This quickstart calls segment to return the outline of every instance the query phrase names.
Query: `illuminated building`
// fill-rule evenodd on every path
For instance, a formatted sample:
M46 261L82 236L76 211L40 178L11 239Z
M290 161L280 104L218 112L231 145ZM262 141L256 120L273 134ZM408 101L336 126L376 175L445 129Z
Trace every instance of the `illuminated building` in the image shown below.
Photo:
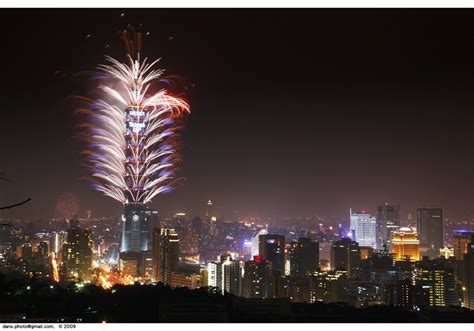
M220 261L209 262L207 266L208 281L207 286L217 288L219 292L223 294L227 292L238 296L241 295L241 280L242 270L239 261L233 259L228 255L223 255L220 257Z
M353 235L353 239L358 242L360 246L364 246L376 248L376 218L369 214L362 211L358 213L350 213L350 230Z
M241 294L241 278L242 272L239 261L231 259L229 255L223 259L221 257L222 269L222 289L225 294L225 292L240 296Z
M259 256L264 260L272 262L272 268L275 270L279 270L283 272L285 267L285 255L284 251L285 247L285 236L281 235L276 235L269 234L265 235L259 235Z
M412 228L406 227L401 227L398 231L394 231L392 235L391 251L396 261L410 260L411 261L419 261L419 241L417 237L417 233Z
M453 244L454 256L458 261L462 261L464 258L464 254L466 254L468 249L468 245L471 241L471 237L474 233L472 231L466 230L453 230L454 234L453 239Z
M277 291L277 280L280 275L279 271L275 272L272 268L272 262L263 260L260 256L255 256L253 261L249 261L245 262L243 286L243 296L246 298L275 298Z
M369 259L372 255L374 251L373 247L361 246L360 247L361 255L361 259L364 260L365 260Z
M246 260L250 260L252 256L252 242L250 241L244 241L242 251L243 256L244 254L244 259Z
M377 239L376 248L380 250L384 250L385 248L390 249L391 233L400 227L400 205L391 205L385 202L385 204L377 206L376 224L377 232Z
M290 250L290 276L303 277L313 273L319 270L319 244L313 241L309 238L299 238L297 243L291 243Z
M171 277L170 286L173 287L186 287L190 289L194 289L199 288L203 286L203 282L202 275L200 274L190 273L184 272L174 271L171 273Z
M259 247L260 243L259 238L261 235L267 235L268 233L269 232L265 229L261 229L253 238L252 236L252 257L255 256L259 256Z
M347 271L329 271L327 272L318 272L314 273L311 277L310 302L312 303L316 301L327 303L331 303L343 301L345 297L345 285L347 277Z
M212 262L208 262L207 268L208 280L208 286L211 287L217 288L220 293L222 290L222 266L220 262L214 261Z
M453 265L449 261L442 258L431 260L425 258L417 263L413 273L413 280L416 290L415 299L417 306L426 307L437 307L460 306L460 301L456 287L456 279Z
M150 211L146 208L144 204L125 204L124 208L125 212L122 218L122 230L120 252L136 252L147 251L149 248L149 242L151 221L151 217Z
M346 271L349 279L356 279L360 278L360 272L361 254L360 249L358 243L348 238L344 238L340 240L333 242L332 246L331 255L331 265L334 270L341 271Z
M443 209L437 208L419 208L417 211L417 228L420 250L420 255L427 256L432 259L439 256L440 249L444 247L443 232Z
M51 243L50 248L52 252L54 252L58 257L58 255L62 249L63 245L64 242L67 236L67 233L63 231L59 231L61 232L52 232L52 235L50 245Z
M176 268L179 261L179 238L174 229L163 228L153 230L153 255L155 270L155 280L162 282L166 285L170 284L171 280L171 274Z
M464 306L474 311L474 235L472 235L471 240L467 247L467 251L464 257L464 267L465 273L463 286Z
M93 243L92 238L92 234L90 230L81 228L78 221L72 220L70 222L70 228L67 232L66 240L63 245L63 257L62 261L63 263L62 267L63 275L66 279L80 279L84 281L87 281L91 279L92 251Z

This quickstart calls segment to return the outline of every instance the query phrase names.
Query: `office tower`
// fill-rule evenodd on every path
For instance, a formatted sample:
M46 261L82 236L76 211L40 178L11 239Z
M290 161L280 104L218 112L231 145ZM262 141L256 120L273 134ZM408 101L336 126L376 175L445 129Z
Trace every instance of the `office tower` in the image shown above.
M250 241L245 241L243 242L242 253L244 257L244 260L250 260L252 256L252 242Z
M222 287L223 293L227 292L233 294L237 296L241 296L241 281L242 271L240 266L240 262L236 260L232 260L230 256L221 257L222 271Z
M350 213L350 230L353 235L352 238L362 246L377 248L376 241L377 236L376 233L376 218L369 214L363 211L356 213Z
M90 230L81 228L78 221L72 220L70 222L70 228L67 232L67 236L63 246L63 275L68 279L80 279L84 281L87 281L91 279L92 251L93 243L92 238L92 234Z
M326 304L331 303L343 301L345 296L345 290L344 290L347 277L347 273L344 271L329 271L327 272L317 272L313 274L310 278L310 302L312 303L316 301L322 302Z
M150 211L146 208L144 204L136 203L138 204L125 204L124 210L124 214L122 218L122 224L121 243L120 252L138 252L150 250L149 244L151 217Z
M466 254L468 249L468 245L471 241L471 237L474 233L474 232L467 230L453 230L454 235L453 238L453 244L454 256L458 261L462 261L464 258L464 254Z
M290 275L296 277L304 277L314 273L314 272L319 271L319 244L313 241L309 238L299 238L297 242L291 244L290 249Z
M259 237L262 235L267 235L268 233L269 232L265 229L261 229L254 237L253 236L251 241L252 243L252 257L255 256L259 256L259 248L260 242Z
M171 275L173 271L175 271L179 261L179 238L174 229L164 228L156 228L153 232L153 255L155 270L155 279L167 285L169 285L171 281Z
M474 311L474 235L472 235L471 240L467 247L467 251L464 257L464 267L465 273L463 286L464 306Z
M245 262L243 286L243 296L246 298L275 298L277 293L277 280L281 273L272 269L272 262L264 260L259 256L255 256L253 261L249 261Z
M285 267L285 255L284 251L285 247L285 236L281 235L276 235L269 234L265 235L259 235L259 255L263 260L270 261L272 264L273 270L279 270L283 272Z
M419 242L416 231L414 229L407 227L401 227L398 231L394 231L392 235L391 251L396 261L402 261L406 260L413 261L419 261Z
M242 269L239 261L232 259L230 255L220 255L220 261L209 262L207 266L208 281L207 286L217 288L218 292L223 294L227 292L238 296L241 295Z
M420 254L423 256L427 256L432 259L439 256L440 249L444 247L443 232L443 209L437 208L419 208L417 211L417 227L418 237L420 241Z
M413 281L415 285L416 292L415 297L416 305L423 307L437 307L460 306L460 299L456 287L456 281L453 262L441 258L430 260L426 257L421 261L417 262L413 274Z
M356 279L360 278L360 274L361 254L358 243L348 238L344 238L340 240L333 242L331 253L331 265L334 270L341 271L347 271L348 277L350 279Z
M377 230L377 239L376 248L382 251L386 247L390 250L390 243L391 235L392 231L396 230L400 225L400 209L399 205L391 205L385 202L385 204L377 206L376 226Z

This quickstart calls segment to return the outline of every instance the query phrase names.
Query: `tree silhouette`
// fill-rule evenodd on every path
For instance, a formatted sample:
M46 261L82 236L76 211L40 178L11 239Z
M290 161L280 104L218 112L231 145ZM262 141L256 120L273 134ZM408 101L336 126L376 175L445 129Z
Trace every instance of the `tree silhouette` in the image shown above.
M15 207L20 206L30 201L31 199L32 198L28 198L24 200L20 202L19 202L9 205L4 206L0 206L0 210L10 209ZM5 172L3 171L1 172L0 173L0 180L7 181L12 181L6 177L5 176Z

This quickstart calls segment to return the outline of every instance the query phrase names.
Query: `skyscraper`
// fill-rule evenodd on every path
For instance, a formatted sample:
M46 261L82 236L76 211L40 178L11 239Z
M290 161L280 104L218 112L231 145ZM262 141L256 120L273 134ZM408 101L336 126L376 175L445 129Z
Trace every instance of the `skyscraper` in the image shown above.
M420 241L420 254L423 256L427 256L430 258L437 258L440 254L440 249L444 247L443 232L443 209L437 208L419 208L417 211L417 227L418 237Z
M472 235L471 240L467 247L467 252L464 256L464 263L465 273L463 286L464 302L464 306L474 311L474 235Z
M406 227L401 227L398 231L394 231L392 235L391 250L393 256L396 261L405 261L403 260L418 261L419 259L419 241L417 237L417 233L412 228Z
M231 256L227 256L221 259L222 267L222 289L225 294L225 292L240 296L241 294L241 281L242 271L240 266L240 262L236 260L232 260Z
M150 250L149 243L151 219L151 214L144 204L126 204L124 208L124 214L122 218L122 223L121 243L120 252L138 252Z
M348 238L344 238L340 240L333 242L331 253L331 265L334 270L339 271L347 271L348 277L350 279L356 279L360 278L360 274L361 254L358 243Z
M313 241L309 238L299 238L297 242L293 243L290 247L290 276L302 277L307 276L315 272L319 271L319 244Z
M456 260L461 261L464 259L464 255L466 254L468 250L468 246L471 241L471 237L474 233L474 232L467 230L453 230L454 234L453 239L453 244L454 256Z
M390 244L391 232L397 229L400 225L400 209L399 205L391 205L386 203L377 207L376 225L377 231L377 238L376 249L383 250L385 245L390 250Z
M362 211L358 213L350 213L350 230L353 235L353 239L358 242L360 246L377 248L376 218L369 214Z
M243 287L243 296L247 298L275 298L276 296L277 288L276 279L279 278L280 272L272 270L272 262L263 260L260 256L255 256L253 261L247 261L245 264Z
M260 241L259 237L262 235L267 235L268 233L269 232L265 229L261 229L251 240L252 244L252 257L255 256L259 256L259 249Z
M90 230L81 228L78 221L74 220L70 220L70 228L67 232L67 238L63 245L63 263L62 268L63 274L66 279L79 279L86 281L91 279L92 251L93 244L92 239L92 234Z
M281 235L276 235L269 234L265 235L259 235L259 254L263 260L266 260L272 262L272 268L275 270L279 270L283 272L285 267L285 255L284 251L285 245L285 236Z
M413 273L414 275L413 281L417 292L415 296L416 302L418 306L427 307L436 307L459 306L460 302L456 288L455 272L453 265L443 258L431 260L426 258L421 261L417 262L416 267Z
M179 261L179 239L177 234L174 229L164 228L156 228L153 232L153 255L155 270L155 279L162 282L166 285L170 285L172 272L175 271Z

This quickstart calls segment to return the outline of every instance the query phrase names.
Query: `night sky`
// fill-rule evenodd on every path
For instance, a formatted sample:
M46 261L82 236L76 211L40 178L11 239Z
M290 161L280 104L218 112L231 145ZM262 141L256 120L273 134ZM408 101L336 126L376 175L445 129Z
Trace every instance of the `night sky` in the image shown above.
M125 60L123 48L115 32L127 25L143 23L143 32L151 32L144 42L143 54L152 58L161 57L168 74L181 76L183 91L192 108L183 133L183 175L188 180L180 190L155 198L151 205L167 217L182 210L191 215L202 214L207 199L212 199L223 216L234 214L276 217L321 215L347 217L350 208L374 211L378 203L389 202L400 203L403 217L421 206L443 207L448 219L461 220L474 217L474 10L431 10L297 9L169 10L154 9L132 10L2 10L0 14L1 42L0 106L2 116L0 134L0 167L12 181L0 183L0 205L30 197L32 202L8 212L0 212L0 217L54 217L56 200L62 192L72 192L80 199L80 217L90 208L96 216L118 216L123 211L120 204L92 190L83 178L89 171L80 164L81 144L74 139L74 129L78 122L71 96L87 94L93 85L85 71L93 70L106 53Z

